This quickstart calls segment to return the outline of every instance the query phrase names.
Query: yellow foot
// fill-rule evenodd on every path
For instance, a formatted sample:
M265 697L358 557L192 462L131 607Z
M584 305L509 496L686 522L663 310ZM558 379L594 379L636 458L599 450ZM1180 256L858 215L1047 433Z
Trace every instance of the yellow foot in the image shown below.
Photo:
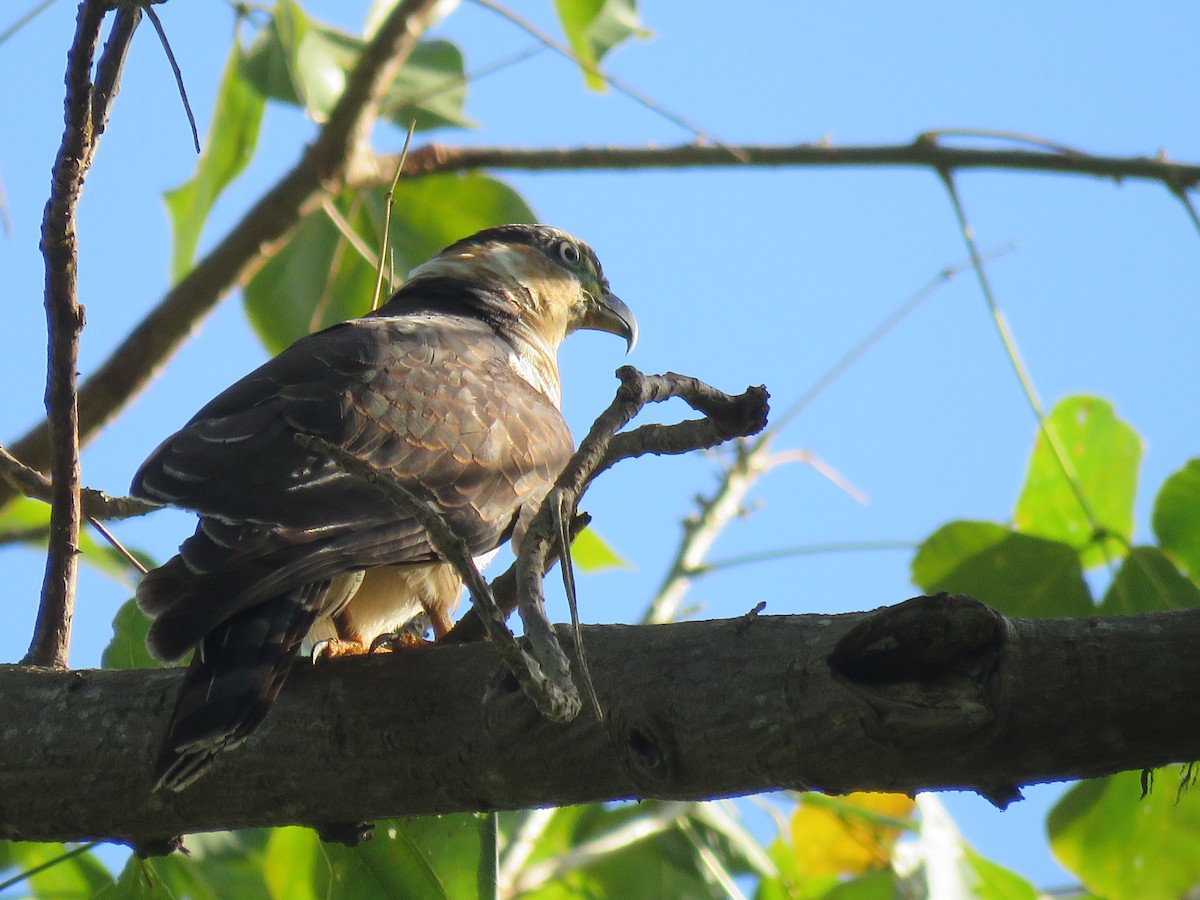
M312 656L314 661L333 659L345 656L364 655L375 651L374 647L358 640L346 640L334 638L329 640L321 642L314 647Z

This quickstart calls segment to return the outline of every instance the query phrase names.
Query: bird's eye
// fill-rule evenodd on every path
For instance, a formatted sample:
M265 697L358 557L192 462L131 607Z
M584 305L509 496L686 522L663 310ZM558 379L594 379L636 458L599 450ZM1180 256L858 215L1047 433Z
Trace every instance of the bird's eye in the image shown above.
M579 264L581 259L581 255L577 246L569 241L563 240L558 245L557 251L561 260L568 265L573 267Z

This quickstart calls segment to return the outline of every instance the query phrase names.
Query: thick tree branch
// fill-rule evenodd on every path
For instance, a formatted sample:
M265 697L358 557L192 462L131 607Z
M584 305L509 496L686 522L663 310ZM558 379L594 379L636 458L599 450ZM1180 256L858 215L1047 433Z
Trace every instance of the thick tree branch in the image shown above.
M936 134L922 134L910 143L890 145L841 146L822 144L711 146L693 143L668 147L613 147L549 148L455 147L432 143L409 153L404 177L413 178L435 173L481 169L531 171L619 170L754 167L916 167L940 172L979 169L1082 175L1115 180L1145 180L1160 183L1174 192L1195 190L1200 181L1200 164L1170 161L1164 157L1119 157L1094 155L1064 148L1030 150L949 146L939 142ZM382 184L385 174L395 170L395 156L385 155L377 159L369 185Z
M343 659L295 671L261 730L218 762L204 784L176 796L150 795L150 770L181 674L177 670L53 672L8 665L0 672L0 838L55 840L101 837L144 841L177 833L234 827L374 819L393 816L568 804L627 797L703 798L785 788L829 791L961 788L977 790L1001 805L1018 796L1017 785L1163 765L1200 756L1200 719L1187 714L1200 663L1192 648L1200 610L1096 619L1006 619L970 599L940 595L869 613L767 617L648 626L587 627L584 632L605 722L586 712L567 725L541 717L488 645L432 646L385 656Z
M83 384L79 392L79 427L82 440L89 438L134 396L229 289L248 276L269 257L274 248L322 198L339 192L357 168L368 164L366 138L376 118L377 103L418 40L438 3L434 0L406 0L395 8L365 47L342 94L316 139L309 145L298 163L261 197L236 226L172 289ZM50 459L50 434L44 422L11 446L12 453L28 465L44 471ZM7 484L0 484L0 505L16 496Z

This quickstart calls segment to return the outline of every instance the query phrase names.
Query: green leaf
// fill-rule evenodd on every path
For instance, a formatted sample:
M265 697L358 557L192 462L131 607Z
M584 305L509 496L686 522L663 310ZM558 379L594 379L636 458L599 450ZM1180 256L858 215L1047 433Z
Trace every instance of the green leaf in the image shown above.
M113 620L113 636L102 654L101 663L103 668L120 669L155 668L162 666L148 651L146 641L150 620L140 609L135 600L130 599L121 606Z
M1182 567L1196 581L1200 582L1200 459L1193 459L1186 464L1184 468L1170 476L1164 483L1155 501L1152 519L1153 529L1164 551Z
M555 0L555 7L571 50L582 63L581 67L587 87L602 92L605 88L605 81L593 71L606 54L616 46L634 36L645 37L648 33L641 28L635 0Z
M1177 794L1176 784L1160 772L1159 784L1142 799L1139 772L1128 772L1106 778L1081 782L1072 787L1051 810L1047 822L1051 848L1059 862L1078 877L1089 890L1109 900L1152 900L1183 897L1200 882L1200 854L1195 853L1200 840L1200 794L1194 791Z
M263 869L264 877L271 895L278 900L315 900L326 895L327 885L318 886L315 874L322 854L321 841L313 829L295 826L272 829L266 848Z
M973 850L963 846L965 861L973 877L973 889L972 896L980 900L1037 900L1039 893L1030 883L1015 873L981 856Z
M194 174L188 181L164 195L173 230L173 246L171 266L172 281L178 281L191 267L205 220L220 193L248 164L255 150L265 103L262 96L245 81L240 73L243 56L241 45L235 42L226 63L214 106L212 118Z
M273 256L248 283L242 295L248 319L269 351L275 354L303 335L369 311L376 279L374 266L362 258L326 213L318 211L304 220L285 247ZM474 173L466 175L441 175L400 182L397 188L388 254L398 272L405 273L455 241L481 229L498 224L534 221L532 212L511 188L485 175ZM360 241L375 249L381 242L387 192L383 188L341 195L334 204Z
M320 895L331 900L357 900L364 897L412 898L418 900L433 898L490 897L496 892L494 855L484 851L494 847L493 818L489 815L458 814L378 822L373 840L354 848L324 844L323 851L328 864L328 883L318 885Z
M1076 395L1060 401L1046 419L1046 429L1053 435L1094 518L1094 527L1109 536L1102 544L1093 533L1094 529L1044 433L1038 433L1025 482L1014 515L1014 528L1022 533L1060 541L1078 549L1087 568L1105 564L1106 557L1121 558L1132 539L1134 501L1143 442L1134 430L1116 417L1111 404L1099 398Z
M7 846L7 861L14 869L5 879L41 868L28 877L29 895L35 897L92 897L113 886L115 880L100 861L90 852L81 848L87 845L53 843L9 842Z
M1078 554L1066 544L1014 532L995 523L958 521L943 526L921 544L912 564L912 579L926 594L943 591L972 595L1008 616L1080 616L1095 613L1095 608L1083 574Z
M135 856L130 858L120 875L113 898L128 896L175 900L186 897L190 900L224 900L232 895L231 886L236 886L237 900L269 900L272 896L264 879L266 849L272 832L264 829L188 835L184 842L189 855L177 854L140 860Z
M1136 547L1129 552L1106 593L1098 610L1103 615L1135 614L1196 607L1200 605L1200 591L1193 582L1184 577L1167 557L1156 547Z
M257 34L243 60L240 73L263 97L302 107L316 122L324 122L343 91L349 71L354 66L365 43L362 39L312 20L296 4L284 0L278 4L275 18ZM469 127L473 124L462 113L467 87L462 54L454 44L440 40L419 41L381 101L380 114L406 129L415 120L418 132L443 127Z
M6 505L0 513L0 537L9 541L20 541L34 547L44 549L47 545L50 517L50 505L39 500L21 497ZM79 535L80 558L83 563L92 567L101 573L126 586L131 585L134 573L128 562L113 548L93 538L91 529L85 524ZM145 554L135 551L133 555L147 559Z
M589 527L580 532L571 546L571 559L580 571L592 573L619 568L632 570L633 566L617 554L596 532L593 528Z

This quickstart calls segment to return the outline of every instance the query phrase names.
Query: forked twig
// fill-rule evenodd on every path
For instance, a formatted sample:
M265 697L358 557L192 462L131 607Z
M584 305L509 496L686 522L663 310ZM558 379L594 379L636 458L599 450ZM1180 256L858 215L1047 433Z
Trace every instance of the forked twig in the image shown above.
M327 457L346 471L369 482L422 524L438 554L457 568L469 588L475 606L445 640L456 643L480 626L497 646L499 654L543 715L557 721L569 721L583 708L570 671L570 664L546 615L542 582L558 548L566 557L565 545L586 522L573 515L580 498L596 475L623 459L650 454L676 454L712 447L727 440L756 433L766 427L768 395L764 387L750 388L739 396L729 396L693 378L672 374L646 376L629 366L616 372L621 381L616 397L592 427L546 497L523 538L516 563L490 585L481 577L464 542L451 530L435 506L412 493L394 479L326 441L307 435L296 435L296 442ZM617 434L647 403L661 402L674 396L682 399L705 417L670 425L647 425L625 434ZM528 651L518 643L504 621L514 605L522 616ZM492 588L502 586L506 602L501 604Z

